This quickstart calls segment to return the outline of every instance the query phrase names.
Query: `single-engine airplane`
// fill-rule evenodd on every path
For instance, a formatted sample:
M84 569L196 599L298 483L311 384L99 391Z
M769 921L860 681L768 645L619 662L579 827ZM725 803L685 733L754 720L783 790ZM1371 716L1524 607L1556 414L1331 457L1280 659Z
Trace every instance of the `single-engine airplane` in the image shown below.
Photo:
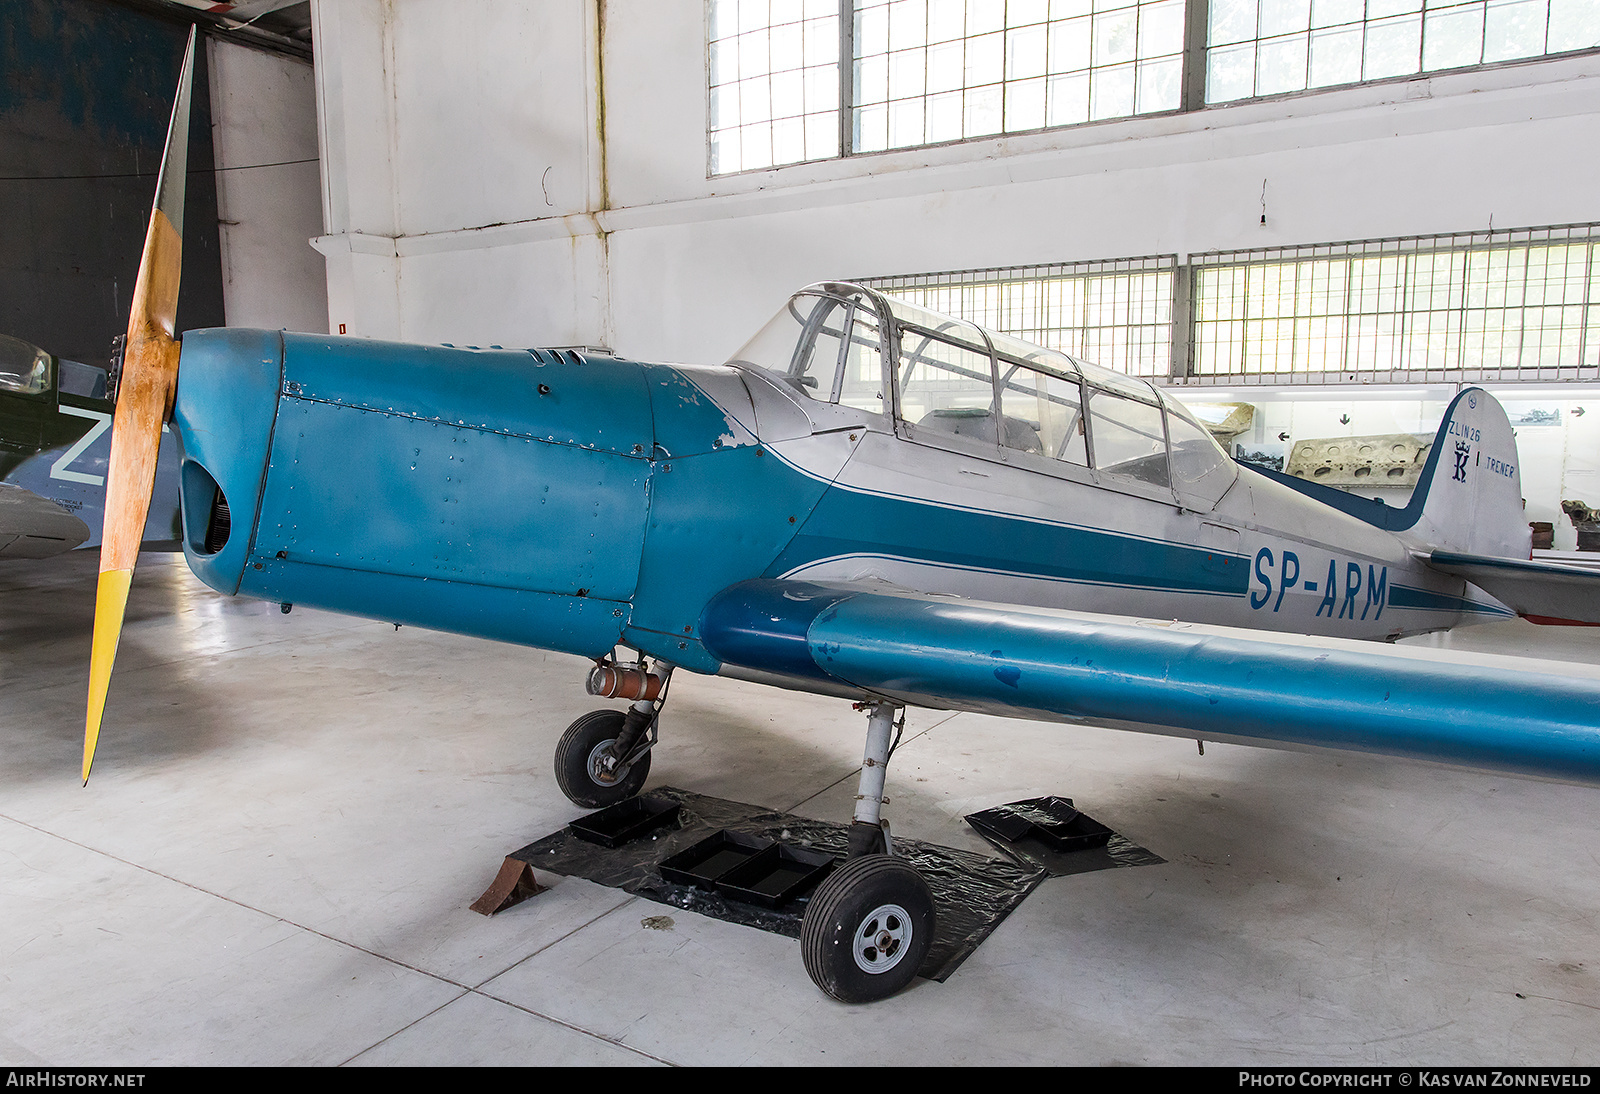
M114 397L113 381L107 369L58 357L20 339L0 333L0 558L46 558L81 546L96 546L102 521ZM145 548L176 549L178 504L176 444L169 430L163 437L155 497L161 499L147 527L153 538L144 542Z
M578 718L555 755L557 783L573 802L596 807L636 794L646 779L671 674L715 673L854 700L867 714L866 748L847 861L813 894L802 927L803 964L823 991L846 1002L884 998L910 981L929 945L936 910L924 879L895 855L881 809L896 714L909 705L1131 728L1211 740L1349 749L1600 783L1600 681L1562 677L1537 664L1465 665L1439 652L1375 647L1371 642L1512 615L1600 623L1600 582L1589 572L1530 562L1515 442L1504 412L1487 393L1469 387L1450 405L1412 501L1398 509L1237 466L1186 409L1151 384L842 282L803 288L727 365L663 365L562 350L405 345L313 334L212 328L173 339L188 85L181 88L137 285L114 431L82 774L88 780L163 420L179 435L184 555L201 580L220 591L559 650L595 659L589 692L632 704Z

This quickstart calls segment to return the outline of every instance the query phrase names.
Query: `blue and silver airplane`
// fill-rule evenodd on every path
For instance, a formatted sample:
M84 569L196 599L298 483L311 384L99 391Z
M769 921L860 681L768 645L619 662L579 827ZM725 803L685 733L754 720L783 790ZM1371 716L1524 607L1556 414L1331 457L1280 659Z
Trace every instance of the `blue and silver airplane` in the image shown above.
M927 950L936 913L925 881L895 854L881 807L896 718L911 705L1263 744L1355 750L1600 783L1600 684L1539 663L1453 660L1448 654L1373 643L1516 614L1549 621L1600 623L1600 582L1590 572L1531 562L1514 437L1502 408L1484 391L1468 388L1450 405L1410 504L1395 508L1236 465L1186 409L1153 385L842 282L804 288L726 365L657 364L564 350L404 345L354 338L234 328L172 333L180 227L181 144L171 138L141 269L115 423L83 773L88 778L162 423L168 420L180 443L183 549L194 574L223 592L507 641L592 658L589 691L630 705L581 717L564 734L554 759L559 786L576 804L600 806L637 794L648 774L668 681L677 671L723 675L852 700L866 713L866 746L848 859L812 896L802 927L803 963L822 990L847 1002L882 998L909 982ZM181 92L173 131L187 132Z

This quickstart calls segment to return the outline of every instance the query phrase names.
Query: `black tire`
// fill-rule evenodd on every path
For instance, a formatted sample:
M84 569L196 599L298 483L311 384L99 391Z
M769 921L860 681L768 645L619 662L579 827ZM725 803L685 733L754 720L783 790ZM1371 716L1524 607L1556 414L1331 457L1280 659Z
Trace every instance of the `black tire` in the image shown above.
M864 1003L886 998L904 988L915 977L931 946L936 915L931 892L922 877L902 860L886 855L871 855L849 860L824 880L810 900L801 928L802 957L806 970L816 985L829 996L847 1003Z
M648 776L651 756L648 752L628 767L621 770L612 781L604 781L595 769L594 762L598 752L616 739L622 730L625 713L612 710L597 710L582 716L573 722L564 733L555 752L554 769L559 788L574 804L594 808L609 806L635 796L643 786Z

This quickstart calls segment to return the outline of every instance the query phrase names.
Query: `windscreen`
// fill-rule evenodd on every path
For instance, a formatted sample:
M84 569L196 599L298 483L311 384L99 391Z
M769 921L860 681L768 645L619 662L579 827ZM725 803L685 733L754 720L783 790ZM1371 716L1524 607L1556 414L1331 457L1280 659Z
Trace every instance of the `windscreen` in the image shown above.
M758 367L777 374L799 393L822 402L831 402L876 414L886 412L881 327L871 296L847 285L811 287L791 297L783 309L728 361L729 365Z

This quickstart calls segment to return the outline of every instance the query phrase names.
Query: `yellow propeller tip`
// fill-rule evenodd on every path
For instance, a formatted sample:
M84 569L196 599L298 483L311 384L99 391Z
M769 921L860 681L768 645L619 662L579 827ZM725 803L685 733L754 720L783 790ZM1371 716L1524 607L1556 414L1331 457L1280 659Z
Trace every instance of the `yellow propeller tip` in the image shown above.
M91 769L100 731L105 702L125 611L132 575L131 570L110 570L100 573L97 595L83 761L81 774L86 787Z

